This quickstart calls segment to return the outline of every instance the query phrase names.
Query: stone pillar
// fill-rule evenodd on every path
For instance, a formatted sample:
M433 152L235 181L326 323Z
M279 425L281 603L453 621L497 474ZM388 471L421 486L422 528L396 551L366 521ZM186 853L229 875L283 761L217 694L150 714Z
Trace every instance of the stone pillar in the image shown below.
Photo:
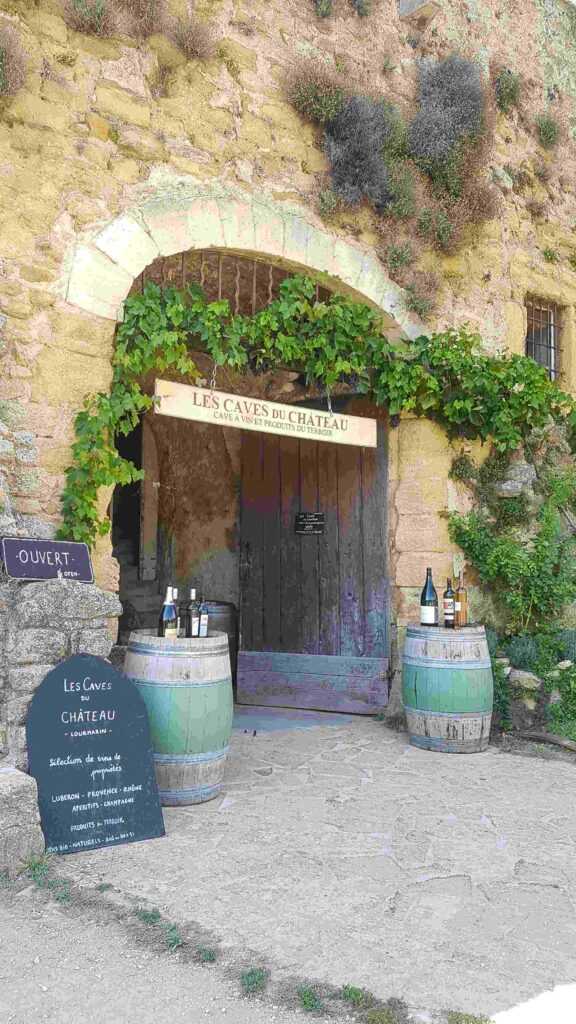
M39 817L36 782L33 778L8 765L2 765L0 769L0 872L7 872L9 877L14 876L25 861L34 856L39 856L44 853L45 845Z
M0 759L6 756L9 762L27 771L25 728L27 711L34 692L45 676L56 664L75 653L87 653L107 658L114 643L114 621L120 616L122 609L117 596L93 586L65 580L24 583L12 581L0 585Z

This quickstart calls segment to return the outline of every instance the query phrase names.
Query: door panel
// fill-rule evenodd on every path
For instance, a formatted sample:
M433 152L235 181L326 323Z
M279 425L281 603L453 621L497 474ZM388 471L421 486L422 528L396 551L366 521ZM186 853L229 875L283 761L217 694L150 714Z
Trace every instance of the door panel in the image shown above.
M238 700L243 703L372 713L387 702L387 622L388 612L386 568L386 436L380 424L378 449L362 449L253 433L242 434L241 561L241 638L238 671ZM294 533L297 512L324 512L324 534L303 536Z

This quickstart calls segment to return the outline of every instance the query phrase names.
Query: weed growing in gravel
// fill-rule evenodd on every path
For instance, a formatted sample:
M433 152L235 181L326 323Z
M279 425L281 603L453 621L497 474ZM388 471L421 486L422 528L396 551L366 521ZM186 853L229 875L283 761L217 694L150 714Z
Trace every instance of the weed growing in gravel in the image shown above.
M241 974L240 980L242 986L243 994L247 996L254 995L264 991L267 986L269 979L269 972L263 968L251 968Z
M169 950L174 951L184 945L184 940L179 930L177 925L168 923L165 926L165 939Z
M366 1024L410 1024L410 1016L407 1005L402 999L390 998L387 1002L385 1006L377 1009L370 1010L366 1016Z
M371 1006L374 1000L371 994L365 990L351 985L344 985L341 991L342 999L353 1006L360 1008L365 1008Z
M298 990L298 996L301 1007L306 1011L318 1012L324 1009L324 1005L322 1000L317 992L314 988L307 986L301 986Z
M141 922L147 925L155 925L159 923L161 919L161 914L157 908L152 909L150 911L139 907L136 911L136 915Z
M104 892L109 890L113 888L112 884L110 883L101 883L96 886L96 891L99 892Z
M0 871L0 889L10 887L11 881L7 870L3 870L5 871Z
M27 860L24 865L27 876L39 887L45 887L48 881L48 879L51 865L49 855L43 855L39 857L32 857Z
M214 963L217 959L217 951L212 948L201 946L199 946L196 951L199 959L202 963Z
M63 905L70 905L72 902L72 897L70 884L67 880L55 878L57 879L48 879L44 884L56 900L58 902Z

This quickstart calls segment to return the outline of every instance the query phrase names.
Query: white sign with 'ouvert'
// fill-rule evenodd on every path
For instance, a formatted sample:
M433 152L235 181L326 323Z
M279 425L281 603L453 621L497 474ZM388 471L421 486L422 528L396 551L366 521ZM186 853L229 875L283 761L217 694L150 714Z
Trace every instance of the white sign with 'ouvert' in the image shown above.
M377 447L377 420L278 403L162 380L156 380L155 393L155 412L163 415L217 425L318 441L366 447Z

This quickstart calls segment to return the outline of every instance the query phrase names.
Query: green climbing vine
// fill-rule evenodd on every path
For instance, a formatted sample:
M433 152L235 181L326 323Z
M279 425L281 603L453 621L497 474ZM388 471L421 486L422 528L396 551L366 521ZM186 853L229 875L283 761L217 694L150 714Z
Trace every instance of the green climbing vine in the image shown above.
M420 337L410 343L392 343L384 336L381 316L370 307L333 293L327 301L316 300L316 282L302 275L283 280L276 300L254 316L233 315L227 301L207 302L200 289L192 286L184 292L149 284L142 294L127 299L123 324L118 327L111 391L90 396L76 419L72 466L68 469L62 500L63 521L59 536L92 543L109 529L109 521L101 517L98 502L99 488L140 480L142 472L118 454L114 439L133 430L141 414L152 407L153 400L146 390L146 376L169 371L189 380L196 378L196 368L190 354L193 349L206 351L217 365L257 373L288 367L305 375L307 382L329 394L337 385L346 384L385 407L393 418L406 411L435 420L453 437L491 439L499 452L513 450L533 427L541 427L551 418L571 417L576 424L575 402L555 385L534 361L517 355L492 356L482 352L480 338L464 329Z

